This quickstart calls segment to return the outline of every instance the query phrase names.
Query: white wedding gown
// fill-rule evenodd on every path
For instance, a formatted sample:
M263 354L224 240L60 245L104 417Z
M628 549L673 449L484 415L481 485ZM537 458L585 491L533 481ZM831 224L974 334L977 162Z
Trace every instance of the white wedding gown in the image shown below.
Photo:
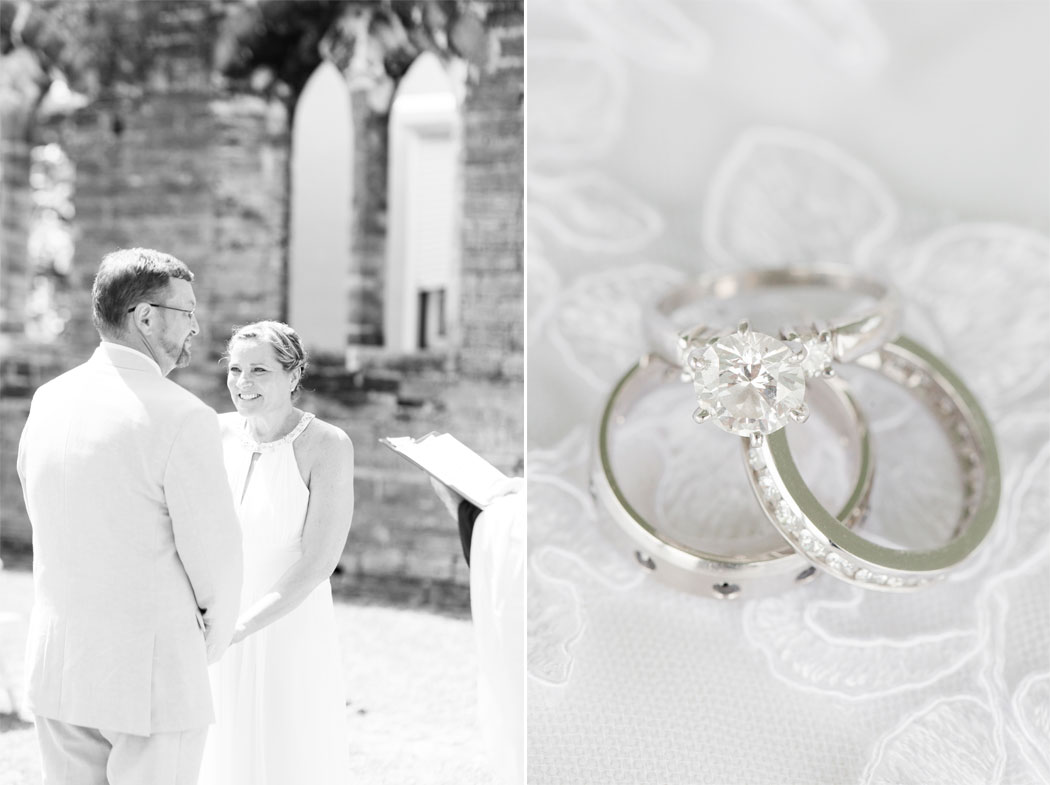
M290 613L231 647L211 672L216 721L208 733L199 785L346 785L349 781L349 762L345 716L345 694L330 583L326 580ZM265 594L300 555L300 542L309 496L295 460L293 443L314 417L305 413L295 429L280 441L257 445L248 438L239 414L221 415L226 470L243 531L244 575L241 609L247 608ZM253 453L260 453L252 468Z

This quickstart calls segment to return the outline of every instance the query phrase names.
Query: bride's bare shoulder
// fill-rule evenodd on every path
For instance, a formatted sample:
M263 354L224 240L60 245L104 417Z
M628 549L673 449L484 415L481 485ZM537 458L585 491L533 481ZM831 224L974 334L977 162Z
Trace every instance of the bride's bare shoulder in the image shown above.
M349 435L340 427L315 417L297 441L297 446L301 441L303 450L311 461L353 460L353 444Z

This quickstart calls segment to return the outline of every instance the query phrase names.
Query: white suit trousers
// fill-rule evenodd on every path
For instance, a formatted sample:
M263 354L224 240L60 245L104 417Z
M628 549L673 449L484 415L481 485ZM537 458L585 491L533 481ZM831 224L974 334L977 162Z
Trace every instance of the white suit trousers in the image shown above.
M157 733L150 736L140 736L83 727L43 717L36 717L36 728L42 757L43 785L196 785L208 726L181 732Z

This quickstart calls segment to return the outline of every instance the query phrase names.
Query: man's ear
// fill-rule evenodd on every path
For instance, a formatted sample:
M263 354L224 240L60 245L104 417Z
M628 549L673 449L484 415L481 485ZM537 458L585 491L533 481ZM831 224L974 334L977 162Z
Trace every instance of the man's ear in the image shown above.
M140 303L131 313L133 323L141 330L149 334L152 328L151 323L152 313L152 309L150 305L146 303Z

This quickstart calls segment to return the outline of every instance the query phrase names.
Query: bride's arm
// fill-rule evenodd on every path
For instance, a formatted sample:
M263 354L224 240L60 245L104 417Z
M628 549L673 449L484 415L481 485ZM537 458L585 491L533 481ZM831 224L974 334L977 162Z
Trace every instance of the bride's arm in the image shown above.
M241 614L235 629L233 642L237 642L277 620L298 606L319 584L330 577L338 564L349 532L354 506L353 476L354 470L354 451L349 437L338 428L327 426L315 452L310 473L310 495L302 538L302 556L282 575L268 592Z

